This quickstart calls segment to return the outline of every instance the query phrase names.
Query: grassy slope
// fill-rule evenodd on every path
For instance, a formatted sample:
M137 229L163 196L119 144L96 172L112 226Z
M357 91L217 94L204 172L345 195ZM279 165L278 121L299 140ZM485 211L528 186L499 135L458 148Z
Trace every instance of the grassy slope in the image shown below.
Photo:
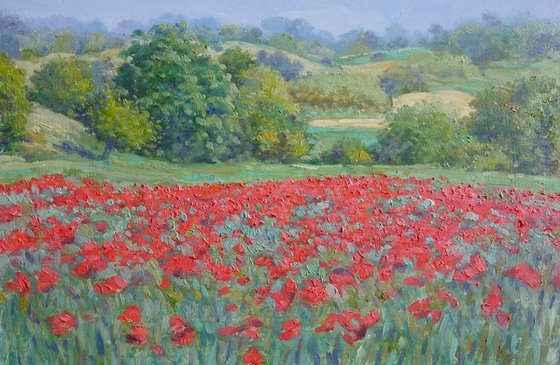
M265 45L255 44L243 42L236 42L230 41L224 43L224 50L232 47L239 46L239 47L253 55L256 55L259 51L264 50L269 54L277 52L280 52L289 58L292 62L296 61L300 62L303 66L302 74L304 75L309 72L312 74L316 74L321 73L328 71L329 67L316 62L311 61L291 53L285 51L279 50L276 48ZM220 54L224 51L216 53Z

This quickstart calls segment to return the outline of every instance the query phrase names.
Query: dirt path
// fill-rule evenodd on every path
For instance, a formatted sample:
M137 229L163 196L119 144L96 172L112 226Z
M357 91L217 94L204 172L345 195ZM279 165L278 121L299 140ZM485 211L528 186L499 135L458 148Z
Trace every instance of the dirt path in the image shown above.
M367 128L382 129L386 127L384 118L352 118L350 119L320 119L311 121L309 124L310 127L356 127Z

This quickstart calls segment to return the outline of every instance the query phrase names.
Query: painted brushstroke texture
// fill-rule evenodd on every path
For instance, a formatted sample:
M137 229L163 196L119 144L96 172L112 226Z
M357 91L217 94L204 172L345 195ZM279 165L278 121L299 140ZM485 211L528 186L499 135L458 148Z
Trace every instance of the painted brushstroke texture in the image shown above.
M378 358L389 359L396 356L404 362L440 358L443 363L501 362L506 359L531 358L550 363L559 344L555 333L560 307L556 302L560 274L560 194L453 184L443 179L431 180L344 176L294 181L189 186L115 185L84 180L72 182L58 175L0 186L0 205L4 213L1 224L0 255L3 309L0 320L5 331L19 334L0 344L6 360L16 355L25 360L52 362L63 348L67 360L73 362L85 353L109 361L128 355L144 362L154 358L185 359L190 363L287 363L332 362L369 363ZM529 337L535 330L543 330L537 356ZM515 349L504 345L514 338L526 338ZM33 342L37 351L19 354L18 350ZM98 341L84 340L84 333Z

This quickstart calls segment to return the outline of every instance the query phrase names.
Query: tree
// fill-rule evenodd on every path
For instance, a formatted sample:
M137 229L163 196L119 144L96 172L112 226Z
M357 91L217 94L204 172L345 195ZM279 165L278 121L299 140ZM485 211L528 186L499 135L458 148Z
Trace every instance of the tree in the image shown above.
M8 56L13 58L21 56L21 46L20 42L16 36L9 34L0 34L0 54L7 53Z
M88 96L96 90L94 83L93 72L93 64L83 61L75 57L64 59L60 59L46 63L30 78L33 85L33 91L32 96L38 102L48 107L54 111L72 117L78 112L85 109L88 100Z
M428 163L444 165L453 165L463 161L465 157L464 146L466 142L466 134L462 127L440 109L439 105L424 102L413 106L404 106L392 113L388 114L387 119L389 123L388 128L380 133L378 150L375 154L383 162L388 162L398 164L419 164Z
M309 146L305 132L307 126L302 122L296 119L296 115L299 110L299 106L291 101L288 91L288 85L279 73L267 67L250 68L244 75L244 84L240 89L239 111L245 137L250 145L254 154L260 158L287 161L293 160L303 156L308 152Z
M501 88L491 87L478 94L473 102L476 111L471 114L467 120L467 124L470 133L478 139L486 150L492 150L495 146L499 147L511 162L512 167L516 171L532 173L553 173L560 170L560 106L557 101L560 100L560 89L556 80L545 78L532 77L507 84Z
M29 104L24 93L25 84L24 80L23 73L10 62L6 54L0 54L0 152L6 151L12 149L15 143L19 141L25 129L26 115L29 109Z
M90 127L97 138L106 143L103 159L108 160L110 155L114 148L139 150L149 142L154 141L154 125L149 120L149 116L147 112L139 110L133 102L128 100L121 101L114 93L109 91L102 96L95 107L92 109L90 117L91 122Z
M500 25L502 24L487 26L473 23L461 26L452 33L449 42L451 51L458 54L464 54L470 58L474 64L478 65L483 75L489 62L503 59L512 55L516 49L516 34L506 27Z
M237 86L241 86L242 82L242 76L244 72L257 65L256 59L250 55L247 51L242 50L240 47L236 46L236 47L229 48L220 56L218 60L222 64L226 67L226 71L231 75L231 79Z
M226 24L219 30L218 34L222 42L231 41L241 41L246 35L247 31L240 26L236 24Z
M186 21L175 25L165 24L154 26L143 39L136 39L124 53L127 61L118 70L116 83L127 100L137 100L140 107L148 111L151 122L159 122L160 126L156 153L171 160L184 161L216 161L233 157L240 145L240 130L238 121L234 111L234 104L237 94L237 88L229 79L224 66L213 60L208 55L207 48L188 27Z

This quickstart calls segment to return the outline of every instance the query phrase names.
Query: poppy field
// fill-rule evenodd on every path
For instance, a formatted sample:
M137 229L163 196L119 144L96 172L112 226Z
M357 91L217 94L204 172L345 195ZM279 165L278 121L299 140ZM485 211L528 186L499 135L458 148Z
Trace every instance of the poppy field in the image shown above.
M378 176L363 177L341 176L272 182L179 186L98 183L88 180L69 180L59 174L0 186L0 363L13 364L70 363L117 364L139 363L200 364L488 364L556 364L560 355L560 193L539 192L451 183L442 178L425 180Z

